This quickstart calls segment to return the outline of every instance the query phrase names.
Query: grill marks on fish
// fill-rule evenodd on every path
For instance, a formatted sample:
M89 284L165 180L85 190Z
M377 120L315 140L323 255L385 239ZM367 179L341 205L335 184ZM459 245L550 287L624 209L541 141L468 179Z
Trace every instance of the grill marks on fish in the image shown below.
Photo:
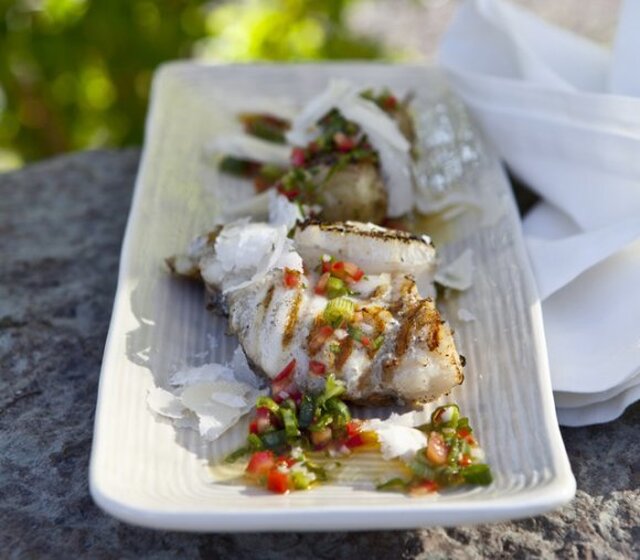
M394 350L395 357L398 361L405 355L409 347L411 340L411 336L416 319L420 311L420 303L411 307L408 310L401 319L400 327L395 342L395 352Z
M428 318L429 328L429 332L427 340L428 347L430 351L435 351L439 347L441 334L441 330L442 320L440 320L439 315L437 311L435 311L436 317Z
M265 298L262 300L261 305L263 309L263 311L266 315L267 310L268 310L272 300L275 289L275 284L271 284L268 289L265 295Z
M398 359L401 359L412 345L415 339L419 341L424 340L430 352L434 352L439 346L441 337L441 330L442 320L439 313L430 299L419 301L411 307L403 317L397 339L396 338L395 354Z
M363 393L367 391L371 387L373 379L374 368L373 367L373 361L363 370L358 380L356 388L359 393Z
M370 298L375 300L378 299L382 299L386 296L389 291L389 286L385 284L380 284L382 285L377 286L370 296Z
M322 223L315 220L308 220L303 223L298 225L299 230L302 231L311 226L317 226L321 231L328 232L339 233L345 235L362 237L380 241L396 241L407 244L418 241L425 244L424 238L408 232L398 230L379 228L363 229L361 225L350 222ZM433 243L429 242L430 246Z
M378 336L384 335L387 325L387 324L392 318L391 314L383 307L378 305L372 305L361 308L361 312L363 317L363 321L373 329L373 333L370 337L371 341L374 343ZM380 347L376 347L373 343L365 349L370 360L373 360Z
M311 357L314 357L320 350L325 342L319 343L319 331L325 324L320 315L319 315L314 319L314 323L309 332L306 343L308 352Z
M295 334L300 314L300 310L303 298L302 288L297 287L295 296L288 313L285 327L282 340L282 345L284 349L290 344Z
M339 372L343 371L344 366L352 353L354 348L354 339L348 336L343 339L340 343L340 348L338 353L337 353L334 365L335 369Z
M206 279L201 275L217 260L216 246L223 231L219 228L196 238L185 255L166 260L171 272L205 280L210 306L229 315L229 332L237 335L249 361L272 378L294 357L300 369L296 377L304 391L317 386L319 381L307 367L309 360L318 360L347 383L346 399L370 405L392 401L421 402L436 398L463 381L462 367L449 326L442 321L432 301L422 298L416 285L416 278L420 288L429 283L435 264L435 251L428 238L354 222L338 224L314 224L310 222L299 227L293 236L296 249L309 268L307 281L294 289L285 288L281 268L273 269L260 279L238 290L223 294L221 282ZM330 326L322 319L327 300L313 291L313 265L324 252L357 264L368 274L351 295L355 306L350 324L337 329Z

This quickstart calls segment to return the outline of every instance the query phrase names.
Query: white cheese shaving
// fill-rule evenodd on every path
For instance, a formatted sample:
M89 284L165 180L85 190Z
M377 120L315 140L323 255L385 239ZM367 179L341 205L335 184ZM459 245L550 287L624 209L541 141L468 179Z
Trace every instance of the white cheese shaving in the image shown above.
M179 398L171 392L159 387L156 387L149 391L147 399L148 406L155 412L160 415L175 419L183 418L186 409Z
M443 267L439 268L434 277L435 281L446 287L461 291L469 289L473 282L473 250L467 247L456 259Z
M216 439L234 425L238 420L252 409L257 397L266 391L259 389L259 382L255 375L249 370L246 358L239 346L235 352L231 364L227 365L212 363L179 371L172 376L169 383L175 388L171 391L157 387L148 392L147 402L150 409L157 414L172 419L177 427L197 428L202 437L211 441Z
M464 308L460 308L457 313L457 315L458 319L464 322L469 322L477 320L476 316L470 311L468 309Z
M215 242L215 253L204 257L200 263L202 278L208 283L227 293L249 286L263 279L271 270L287 268L303 271L302 258L295 252L292 240L287 237L288 229L283 225L277 226L261 223L249 223L243 220L227 225L222 229Z
M304 216L299 205L291 202L283 195L272 189L268 191L269 215L269 223L277 226L282 225L286 226L288 231L292 229L297 223L304 221Z

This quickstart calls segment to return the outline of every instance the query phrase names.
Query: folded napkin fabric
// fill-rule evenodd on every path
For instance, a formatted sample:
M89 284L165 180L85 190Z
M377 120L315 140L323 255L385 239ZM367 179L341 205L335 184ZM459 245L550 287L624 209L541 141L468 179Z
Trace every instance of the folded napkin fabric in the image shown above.
M618 33L613 51L550 24L506 0L468 0L462 4L441 44L440 63L447 71L453 88L464 99L476 120L509 167L544 199L524 220L523 230L541 296L552 378L560 423L577 425L609 421L620 415L626 406L640 398L640 270L640 72L636 71L640 52L640 35L635 31L640 17L640 0L626 0L621 11Z
M640 371L640 298L638 294L640 283L640 217L633 223L615 224L601 230L566 235L571 225L569 218L546 203L541 203L524 220L523 229L541 294L546 335L549 352L554 390L583 395L608 391L623 383Z

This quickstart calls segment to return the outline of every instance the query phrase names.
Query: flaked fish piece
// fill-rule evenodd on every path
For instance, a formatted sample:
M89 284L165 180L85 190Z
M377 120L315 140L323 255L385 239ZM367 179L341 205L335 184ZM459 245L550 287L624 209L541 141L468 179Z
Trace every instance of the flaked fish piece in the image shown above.
M386 186L388 201L387 213L391 217L398 217L412 210L414 197L414 187L412 171L411 145L399 127L399 123L394 120L373 102L362 97L362 88L345 80L332 80L324 91L308 102L302 110L293 120L291 129L286 134L287 140L294 145L304 146L315 139L320 132L317 123L333 109L337 110L347 119L357 124L367 136L369 141L378 154Z
M297 250L305 261L316 262L326 253L341 259L356 262L364 270L371 274L377 274L385 272L399 272L412 275L418 285L419 291L423 296L434 296L433 280L436 273L436 251L430 238L425 235L419 236L406 232L384 228L370 223L365 224L351 221L326 224L313 222L301 223L295 231L294 239Z
M237 336L249 361L272 380L295 359L295 382L301 390L318 390L324 385L324 375L332 372L346 383L348 399L365 404L384 403L394 401L415 403L432 400L449 391L463 380L461 358L456 350L451 329L439 314L432 299L420 297L413 275L401 270L404 256L385 257L380 247L396 247L392 243L422 244L408 252L425 266L436 258L431 244L418 238L397 239L398 232L377 228L373 231L365 224L352 223L335 225L358 249L363 258L359 259L350 244L342 240L334 249L338 258L355 255L352 261L367 273L349 284L350 294L342 299L350 312L336 324L327 314L330 305L336 307L336 299L330 300L316 289L321 274L313 269L319 264L317 243L309 243L309 234L334 233L308 225L298 230L291 245L275 243L281 234L266 224L244 224L244 227L255 226L250 234L222 230L200 238L207 240L196 244L201 255L197 266L209 291L222 293L224 308L229 318L229 330ZM260 247L268 252L251 265L249 257L234 256L230 240L238 236L238 243L269 239ZM305 273L291 269L288 265L297 262L296 256L303 256ZM299 280L292 284L287 281L291 273L299 275ZM190 262L195 263L197 250L191 252ZM385 259L388 269L383 272L380 259ZM367 264L377 267L373 272L366 269ZM239 278L233 278L236 268L240 273Z
M324 221L331 222L349 220L381 222L386 218L388 197L384 183L378 170L373 164L366 163L348 165L344 168L332 173L331 177L322 186L322 203L320 215Z

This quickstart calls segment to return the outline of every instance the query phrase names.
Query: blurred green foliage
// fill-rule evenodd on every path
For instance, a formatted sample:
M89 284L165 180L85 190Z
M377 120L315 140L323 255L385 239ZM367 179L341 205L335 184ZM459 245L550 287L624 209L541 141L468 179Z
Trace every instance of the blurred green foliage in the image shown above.
M375 40L352 33L346 23L347 10L358 0L241 0L233 2L206 2L202 0L17 0L0 0L0 170L65 151L94 147L137 144L141 142L152 74L157 65L167 60L189 57L234 61L265 60L292 61L350 58L381 58L386 53Z

